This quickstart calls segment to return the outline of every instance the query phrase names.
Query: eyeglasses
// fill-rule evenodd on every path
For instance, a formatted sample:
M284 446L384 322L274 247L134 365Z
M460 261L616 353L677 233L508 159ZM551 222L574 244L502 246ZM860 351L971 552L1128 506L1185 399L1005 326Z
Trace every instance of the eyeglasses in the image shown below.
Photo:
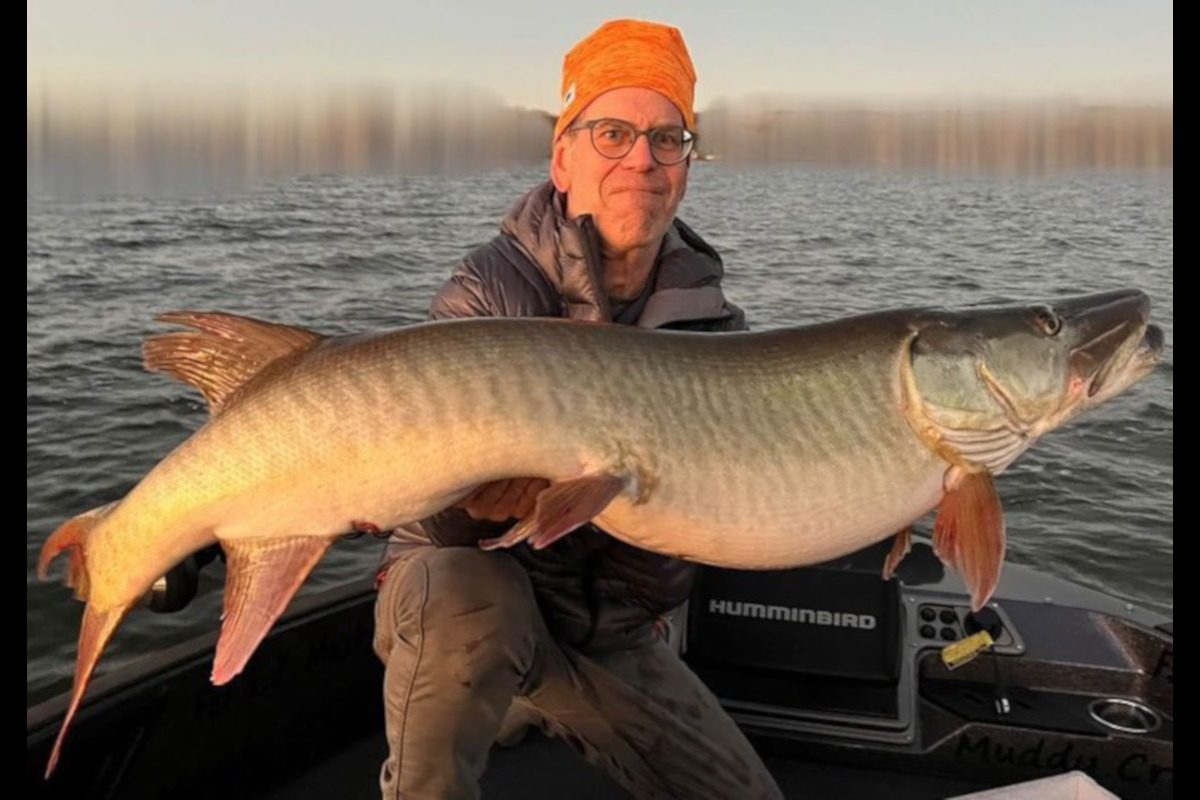
M662 126L640 131L630 123L619 119L601 118L569 128L569 132L589 130L592 144L597 153L608 159L621 159L631 151L639 136L646 135L653 158L659 165L670 166L683 162L691 153L696 137L693 132L681 126L673 125Z

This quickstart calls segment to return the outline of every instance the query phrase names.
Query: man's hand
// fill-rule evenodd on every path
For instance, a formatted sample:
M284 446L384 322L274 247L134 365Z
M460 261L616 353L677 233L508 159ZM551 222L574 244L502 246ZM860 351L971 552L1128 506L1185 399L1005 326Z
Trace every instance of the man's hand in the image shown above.
M466 510L469 516L475 519L502 522L512 518L521 519L533 511L536 495L549 486L549 481L538 478L516 478L484 484L479 487L471 494L457 504Z

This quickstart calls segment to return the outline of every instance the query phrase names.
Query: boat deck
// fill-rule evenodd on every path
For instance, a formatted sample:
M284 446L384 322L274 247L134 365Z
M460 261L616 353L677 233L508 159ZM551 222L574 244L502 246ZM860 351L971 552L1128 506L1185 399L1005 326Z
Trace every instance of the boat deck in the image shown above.
M575 800L611 800L630 797L601 770L586 763L561 742L534 732L515 748L495 747L481 785L483 798L571 798ZM811 762L768 756L765 760L787 798L824 798L910 800L933 800L988 788L993 784ZM378 774L387 749L382 735L354 743L269 793L261 795L262 800L307 800L311 798L343 798L347 800L372 800L379 797Z

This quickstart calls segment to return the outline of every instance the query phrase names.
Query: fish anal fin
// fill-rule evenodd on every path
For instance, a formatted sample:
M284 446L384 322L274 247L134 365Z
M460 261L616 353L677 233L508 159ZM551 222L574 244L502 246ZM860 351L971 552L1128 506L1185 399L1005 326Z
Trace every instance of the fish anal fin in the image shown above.
M240 673L259 644L285 609L293 596L331 544L331 540L318 537L291 537L222 541L227 557L227 571L222 628L216 651L211 681L216 685L223 685Z

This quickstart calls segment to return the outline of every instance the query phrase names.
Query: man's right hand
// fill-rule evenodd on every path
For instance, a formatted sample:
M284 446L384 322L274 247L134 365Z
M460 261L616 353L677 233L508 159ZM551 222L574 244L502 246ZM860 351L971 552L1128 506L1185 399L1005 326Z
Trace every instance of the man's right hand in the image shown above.
M513 518L522 519L534 510L536 497L541 491L549 486L549 481L539 478L516 478L483 484L456 505L467 510L468 515L475 519L502 522Z

